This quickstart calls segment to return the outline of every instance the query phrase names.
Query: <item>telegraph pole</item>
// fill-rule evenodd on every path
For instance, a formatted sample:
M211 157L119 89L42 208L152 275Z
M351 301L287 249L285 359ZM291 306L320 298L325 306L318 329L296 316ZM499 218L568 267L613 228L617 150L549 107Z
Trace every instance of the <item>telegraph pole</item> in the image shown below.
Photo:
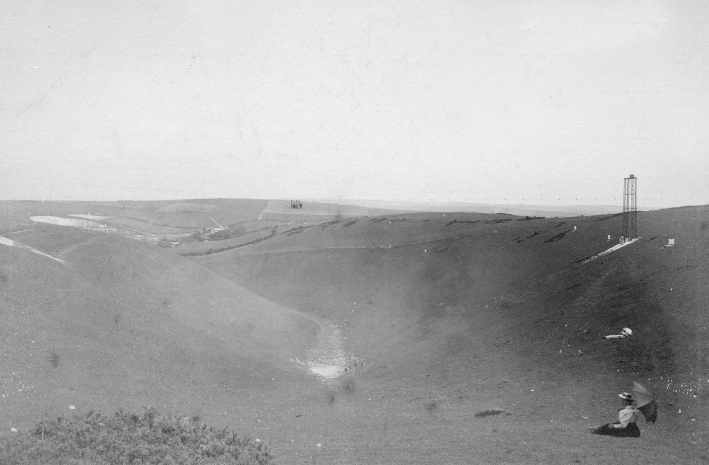
M628 178L624 178L623 212L622 236L621 241L629 241L638 237L637 234L637 178L631 173Z

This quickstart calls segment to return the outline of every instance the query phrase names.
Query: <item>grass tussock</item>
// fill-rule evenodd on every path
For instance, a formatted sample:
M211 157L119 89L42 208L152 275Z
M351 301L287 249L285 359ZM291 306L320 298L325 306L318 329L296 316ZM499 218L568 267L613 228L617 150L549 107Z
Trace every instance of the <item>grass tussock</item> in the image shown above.
M507 413L505 410L497 408L492 408L494 409L489 409L478 412L474 415L475 417L482 418L498 415L505 413Z
M84 416L62 417L41 421L33 430L8 438L0 439L0 463L7 465L89 465L128 464L193 465L268 465L274 458L264 444L238 437L236 433L228 428L219 429L199 423L198 418L160 416L156 410L151 408L140 415L119 411L113 417L90 413Z

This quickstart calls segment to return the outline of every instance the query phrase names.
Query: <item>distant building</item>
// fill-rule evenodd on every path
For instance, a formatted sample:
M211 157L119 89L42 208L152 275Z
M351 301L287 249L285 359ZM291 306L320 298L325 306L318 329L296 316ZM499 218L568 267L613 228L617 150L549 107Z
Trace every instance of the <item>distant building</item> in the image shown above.
M291 200L291 209L302 209L302 204L300 200Z

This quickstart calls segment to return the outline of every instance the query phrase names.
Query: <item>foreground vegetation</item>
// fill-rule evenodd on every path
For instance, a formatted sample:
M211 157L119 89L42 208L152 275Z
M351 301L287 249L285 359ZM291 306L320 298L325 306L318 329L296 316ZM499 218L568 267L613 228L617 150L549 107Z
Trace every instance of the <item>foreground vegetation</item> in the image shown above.
M156 410L151 408L139 415L119 411L113 417L91 412L84 416L62 417L41 421L34 429L11 438L0 439L0 463L8 465L39 464L93 465L116 464L177 464L264 465L272 463L273 457L262 443L240 438L228 428L219 429L199 423L198 418L160 416Z

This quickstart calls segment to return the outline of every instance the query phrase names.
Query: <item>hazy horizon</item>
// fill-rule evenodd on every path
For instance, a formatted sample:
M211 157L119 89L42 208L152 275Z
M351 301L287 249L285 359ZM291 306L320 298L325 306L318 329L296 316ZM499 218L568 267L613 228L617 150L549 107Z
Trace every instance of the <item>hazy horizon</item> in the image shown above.
M553 204L531 203L506 203L480 202L421 200L423 201L409 200L366 199L338 198L269 198L249 196L241 197L196 197L114 199L69 198L61 199L8 198L0 199L0 202L12 201L21 202L88 202L92 203L105 202L187 202L194 201L201 202L210 201L237 200L262 201L266 200L287 202L293 200L299 200L304 203L336 204L388 209L404 209L404 206L408 206L413 210L427 211L420 209L430 206L434 212L436 207L453 206L472 207L476 206L499 207L519 207L531 209L568 210L576 209L578 210L587 209L591 210L614 209L622 213L623 205L603 204ZM690 207L708 204L682 205L662 207L651 205L638 205L638 211Z

